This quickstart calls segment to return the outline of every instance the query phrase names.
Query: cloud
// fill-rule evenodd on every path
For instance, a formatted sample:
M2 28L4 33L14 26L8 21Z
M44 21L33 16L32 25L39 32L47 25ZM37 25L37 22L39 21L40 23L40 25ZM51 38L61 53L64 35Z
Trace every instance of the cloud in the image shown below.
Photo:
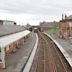
M6 17L9 19L19 21L17 22L22 23L24 21L26 24L29 20L30 24L32 21L32 24L34 20L34 22L38 21L37 22L44 20L57 20L61 18L61 14L64 13L68 14L68 15L72 14L72 0L1 0L0 3L0 13L6 13L4 15L2 14L0 18L3 17L1 18L6 19ZM8 15L8 14L12 14L13 15ZM8 16L10 17L7 17Z
M1 0L0 5L0 9L5 10L7 10L12 13L24 13L37 14L48 14L52 15L53 13L53 15L58 12L59 12L59 13L64 11L67 10L71 10L72 6L72 0Z

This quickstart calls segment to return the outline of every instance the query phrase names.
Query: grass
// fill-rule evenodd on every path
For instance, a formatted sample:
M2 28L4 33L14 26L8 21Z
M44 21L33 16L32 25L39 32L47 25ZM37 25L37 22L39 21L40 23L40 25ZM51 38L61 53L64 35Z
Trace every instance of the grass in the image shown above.
M58 29L56 28L52 28L47 31L50 33L57 33L58 31Z

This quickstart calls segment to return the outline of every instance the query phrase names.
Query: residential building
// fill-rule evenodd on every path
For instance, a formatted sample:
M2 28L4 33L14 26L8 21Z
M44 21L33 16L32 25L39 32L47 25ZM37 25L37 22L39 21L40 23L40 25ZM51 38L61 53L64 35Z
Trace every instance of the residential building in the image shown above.
M47 31L48 29L56 27L57 29L59 22L53 21L55 22L47 22L43 21L45 22L40 22L40 26L42 31Z

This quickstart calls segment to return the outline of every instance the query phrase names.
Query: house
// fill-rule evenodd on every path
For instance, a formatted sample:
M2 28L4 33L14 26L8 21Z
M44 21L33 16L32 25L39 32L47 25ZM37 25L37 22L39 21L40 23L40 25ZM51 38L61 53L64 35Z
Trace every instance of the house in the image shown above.
M16 25L16 22L7 20L0 20L0 25Z
M62 38L68 39L71 35L72 37L72 16L71 14L68 18L67 15L63 16L62 14L62 20L60 20L59 29L59 37Z
M44 22L40 22L40 26L42 31L47 31L48 29L56 27L57 29L58 25L58 22L54 21L55 22L48 22L42 21Z
M15 53L18 49L19 51L20 45L23 45L27 39L27 38L31 37L29 36L30 32L31 31L26 30L23 26L13 25L4 25L0 26L0 68L6 68L6 55L8 55L12 53Z

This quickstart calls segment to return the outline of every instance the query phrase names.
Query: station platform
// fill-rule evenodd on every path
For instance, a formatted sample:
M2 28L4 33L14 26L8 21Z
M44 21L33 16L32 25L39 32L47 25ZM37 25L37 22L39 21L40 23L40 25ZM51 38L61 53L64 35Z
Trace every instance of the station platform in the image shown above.
M67 60L71 67L72 67L72 42L71 44L70 40L67 40L59 38L56 34L49 33L47 32L43 32L50 37L55 43L59 48Z
M19 50L15 53L11 54L7 56L6 57L6 69L0 69L0 72L21 72L21 71L25 66L28 59L33 49L34 45L36 41L36 35L34 33L33 36L31 38L27 39L27 40L24 45L20 46Z

